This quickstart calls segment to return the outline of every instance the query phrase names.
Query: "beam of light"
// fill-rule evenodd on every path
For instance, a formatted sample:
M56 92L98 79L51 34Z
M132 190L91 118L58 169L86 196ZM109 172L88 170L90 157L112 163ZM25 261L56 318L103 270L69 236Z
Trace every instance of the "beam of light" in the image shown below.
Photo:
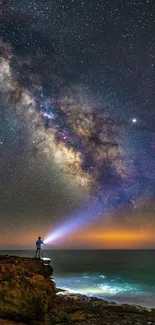
M103 206L101 203L97 203L96 200L94 200L91 205L90 205L84 209L79 210L76 212L57 229L55 230L50 234L45 237L44 244L47 244L63 237L77 230L82 228L90 222L95 220L96 219L100 216L104 217L105 212L103 212ZM106 212L107 214L108 212L108 208Z
M145 184L146 180L144 178L143 189L141 186L137 192L137 186L134 184L124 187L124 185L114 189L111 189L109 193L110 200L99 200L98 197L94 199L92 203L77 211L73 214L67 219L57 228L51 233L46 236L44 242L46 244L59 240L63 237L77 230L81 229L92 221L96 221L100 218L104 218L111 214L115 211L119 211L121 209L126 207L126 203L131 203L134 210L136 207L136 203L139 199L141 197L145 198L145 196L148 196L148 192L152 191L154 187L154 183L150 182L149 186L145 188ZM128 199L125 202L124 193L125 192ZM134 200L132 199L134 196ZM119 202L118 200L119 197Z
M117 205L115 201L117 200L117 194L116 197L113 201L111 205L109 204L105 201L100 201L96 199L92 200L94 201L86 207L80 210L76 211L73 215L69 217L69 219L64 222L60 227L55 230L50 234L45 237L44 244L48 244L49 243L57 240L75 231L75 230L82 229L83 227L91 222L96 220L101 217L105 217L115 209L116 205L118 206L118 208L122 207L122 204L118 204ZM114 197L114 193L112 193L111 197ZM116 190L115 189L115 194L116 194Z
M81 228L87 224L91 221L93 221L98 216L103 213L103 205L96 202L96 200L94 200L94 202L90 205L84 209L82 209L74 213L69 219L70 220L66 220L61 226L46 237L45 236L44 244L47 244L63 237L76 230Z

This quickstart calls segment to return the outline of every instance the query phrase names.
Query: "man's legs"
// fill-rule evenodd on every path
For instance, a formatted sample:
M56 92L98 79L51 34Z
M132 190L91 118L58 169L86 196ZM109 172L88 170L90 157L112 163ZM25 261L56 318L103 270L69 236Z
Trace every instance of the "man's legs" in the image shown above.
M38 248L36 249L35 258L37 258L39 248L38 250Z
M38 248L36 249L35 258L40 258L41 252L41 248Z

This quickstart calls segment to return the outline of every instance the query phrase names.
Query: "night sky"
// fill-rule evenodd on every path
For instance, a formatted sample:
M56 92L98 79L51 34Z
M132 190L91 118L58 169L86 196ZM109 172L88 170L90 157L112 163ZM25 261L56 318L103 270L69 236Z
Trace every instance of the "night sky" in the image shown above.
M56 247L99 248L155 247L154 231L155 223L155 93L155 6L154 0L134 1L117 0L113 1L60 0L48 1L0 0L0 23L0 244L2 248L32 247L38 235L45 236L52 229L61 229L61 225L72 228L68 220L72 220L74 231L68 231L68 235L54 243ZM81 215L79 221L74 223L76 212Z

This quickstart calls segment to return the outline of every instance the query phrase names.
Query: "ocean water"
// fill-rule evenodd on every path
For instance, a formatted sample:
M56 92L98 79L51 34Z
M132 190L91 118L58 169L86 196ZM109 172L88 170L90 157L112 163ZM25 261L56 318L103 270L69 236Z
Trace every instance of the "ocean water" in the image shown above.
M66 289L71 292L84 294L86 295L93 296L119 303L126 303L139 305L149 307L155 307L155 251L151 250L147 250L131 251L127 250L121 251L106 251L102 250L86 251L55 251L42 251L42 257L47 257L51 258L53 269L54 267L54 278L58 288ZM33 251L0 251L0 254L9 253L7 254L22 256L27 256L31 257L35 255Z

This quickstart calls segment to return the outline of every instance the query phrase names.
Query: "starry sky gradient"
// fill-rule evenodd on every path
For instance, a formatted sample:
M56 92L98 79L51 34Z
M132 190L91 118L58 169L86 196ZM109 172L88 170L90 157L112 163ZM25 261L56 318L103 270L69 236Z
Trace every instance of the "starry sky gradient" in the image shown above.
M36 236L41 233L43 237L49 230L57 226L76 210L95 201L103 205L103 214L94 217L93 228L88 218L87 238L79 243L79 232L64 239L63 246L70 247L116 247L116 243L109 239L91 241L95 234L99 234L102 227L108 234L116 232L120 233L120 241L114 236L120 247L155 247L152 235L154 225L155 149L155 112L154 108L155 96L155 5L153 0L137 1L87 1L69 0L47 1L1 0L0 23L0 194L0 228L1 246L20 247L21 237L25 239L25 247L33 245ZM125 241L121 234L127 231L142 235L140 242ZM148 237L143 239L144 231L148 231ZM111 209L105 218L106 207Z

